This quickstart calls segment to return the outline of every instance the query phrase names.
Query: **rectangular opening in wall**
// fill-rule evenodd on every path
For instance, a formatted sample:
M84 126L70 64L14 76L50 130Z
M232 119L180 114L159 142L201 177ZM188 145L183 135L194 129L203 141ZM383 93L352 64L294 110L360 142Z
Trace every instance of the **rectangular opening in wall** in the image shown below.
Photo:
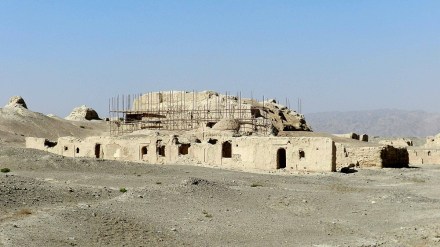
M165 146L157 146L157 150L156 150L158 155L162 157L165 157Z
M187 155L189 153L189 149L191 145L189 144L181 144L179 147L179 155Z
M97 158L101 158L101 144L95 144L95 157Z
M299 150L299 159L304 159L305 157L305 152L303 150Z
M147 146L142 146L141 149L141 159L146 159L146 156L148 152Z

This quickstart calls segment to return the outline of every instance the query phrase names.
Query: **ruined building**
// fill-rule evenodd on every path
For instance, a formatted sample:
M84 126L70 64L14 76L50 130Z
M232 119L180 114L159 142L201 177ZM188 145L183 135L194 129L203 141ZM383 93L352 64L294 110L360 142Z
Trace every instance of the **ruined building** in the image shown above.
M221 120L227 120L229 124L237 123L237 127L236 132L241 134L250 133L262 134L263 135L276 134L281 131L312 131L306 123L303 116L289 109L285 106L276 103L275 100L263 100L261 103L254 99L243 99L240 94L236 96L226 95L222 95L211 91L199 92L170 91L168 92L154 92L136 96L132 96L112 98L110 104L111 133L113 135L119 135L143 129L170 130L174 131L193 130L207 127L215 129L222 129L224 124Z
M412 145L407 148L409 153L409 156L411 164L417 165L428 164L440 164L440 134L439 134L435 136L430 136L426 138L426 141L424 145L418 146L412 146Z
M150 93L134 96L112 98L109 102L109 136L80 139L72 137L63 137L53 141L37 138L27 138L26 147L40 149L70 157L87 157L142 162L156 164L187 164L253 171L285 171L289 172L316 171L335 171L343 166L354 165L360 167L395 167L408 165L408 151L387 145L380 145L366 142L366 137L362 141L325 134L313 133L302 115L272 100L245 99L238 95L222 95L211 91L195 92L172 91Z

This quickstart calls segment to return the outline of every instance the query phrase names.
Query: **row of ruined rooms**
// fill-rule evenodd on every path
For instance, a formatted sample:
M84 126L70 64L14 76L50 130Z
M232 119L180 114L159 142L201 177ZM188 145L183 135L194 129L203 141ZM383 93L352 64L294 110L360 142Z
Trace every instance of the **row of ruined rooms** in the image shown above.
M333 142L328 138L263 138L227 138L221 137L217 138L211 137L203 140L197 139L181 142L176 137L166 138L140 138L128 141L123 139L103 137L83 140L68 138L60 138L56 143L40 138L27 138L26 143L27 147L45 150L57 154L69 157L85 157L116 160L135 161L158 164L192 164L214 166L220 166L228 168L268 170L288 169L302 171L335 171L336 167L334 157L335 147Z
M354 165L361 167L404 167L409 165L432 164L440 164L440 149L435 147L414 147L410 146L397 148L393 146L368 143L362 141L356 142L363 145L352 145L339 140L326 137L238 137L208 133L196 136L186 135L179 136L175 135L146 136L131 138L93 137L83 140L66 137L59 138L57 142L53 142L40 138L27 138L27 146L70 157L84 157L133 161L161 164L196 164L236 168L244 170L250 169L269 170L286 169L300 171L335 171L345 166Z
M108 155L106 155L105 144L98 143L94 143L92 150L94 155L90 156L90 149L84 153L79 146L73 145L73 153L70 149L72 145L63 145L62 150L62 155L73 157L93 157L99 159L109 159ZM139 145L139 161L148 161L148 155L151 154L151 149L158 160L162 159L167 157L167 145L165 145L161 139L157 139L155 147L151 148L151 145ZM276 151L276 158L275 169L285 169L287 166L287 147L279 147ZM221 142L221 146L220 154L222 159L233 159L233 145L231 140ZM181 143L175 138L172 143L177 146L177 156L182 157L190 155L191 143ZM47 151L58 146L58 142L54 142L44 139L44 146ZM300 147L296 152L296 156L299 161L305 160L306 156L306 152ZM207 143L211 145L217 145L220 140L213 138L208 138ZM203 142L196 138L195 143L200 144ZM112 158L117 158L117 155L111 154ZM169 146L168 149L172 149Z

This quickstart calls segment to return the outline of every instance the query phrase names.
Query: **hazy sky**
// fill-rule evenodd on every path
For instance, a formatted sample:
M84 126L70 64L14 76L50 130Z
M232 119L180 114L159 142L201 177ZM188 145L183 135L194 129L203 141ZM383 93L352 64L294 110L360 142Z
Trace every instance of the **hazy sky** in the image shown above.
M108 99L118 94L130 94L163 90L211 90L234 93L241 91L243 95L269 98L290 99L293 107L300 97L303 103L303 112L340 111L391 108L440 112L440 1L344 0L265 1L261 0L201 1L146 1L55 0L51 1L0 0L0 105L4 105L10 96L23 95L31 110L65 116L75 107L84 104L94 107L102 116L108 116Z

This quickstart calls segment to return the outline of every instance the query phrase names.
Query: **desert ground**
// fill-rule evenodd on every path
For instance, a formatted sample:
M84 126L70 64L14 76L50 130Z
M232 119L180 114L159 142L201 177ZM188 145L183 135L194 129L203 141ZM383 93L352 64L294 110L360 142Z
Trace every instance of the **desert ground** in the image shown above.
M440 246L440 166L432 165L400 169L364 169L350 174L336 173L317 173L290 175L278 174L259 174L210 168L180 165L160 165L86 159L71 159L35 150L0 145L0 167L10 168L10 173L0 173L0 246L264 246Z

